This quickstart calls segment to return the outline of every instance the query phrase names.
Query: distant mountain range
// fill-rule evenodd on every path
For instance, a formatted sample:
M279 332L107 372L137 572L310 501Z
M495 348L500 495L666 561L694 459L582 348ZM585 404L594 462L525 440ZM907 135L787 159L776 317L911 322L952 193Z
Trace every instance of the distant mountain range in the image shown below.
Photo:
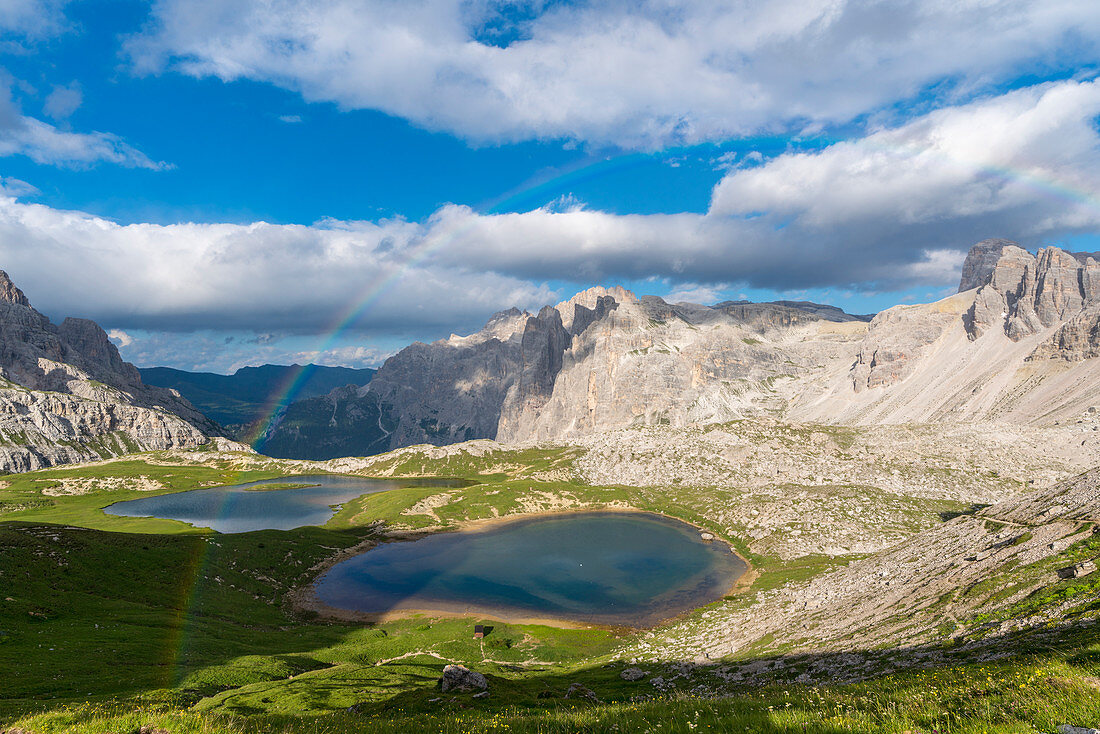
M481 331L428 344L414 343L386 361L368 387L301 400L269 434L268 445L314 458L332 458L350 450L376 452L422 443L443 445L481 437L507 441L565 441L579 433L634 426L682 427L750 418L860 424L990 420L1028 422L1066 418L1100 401L1100 266L1094 254L1047 248L1034 255L1006 240L987 240L974 246L965 263L958 294L934 303L895 306L871 318L808 302L723 302L710 307L636 295L621 288L594 288L533 314L515 309L495 314Z
M244 367L229 375L201 372L192 372L165 367L139 368L142 380L147 384L176 390L207 417L224 427L231 437L236 437L260 420L265 420L280 401L285 400L290 383L296 381L291 400L299 400L327 394L338 388L350 385L361 386L368 384L377 370L313 365L265 365L255 367Z
M321 459L370 454L421 443L444 445L483 437L507 442L566 441L585 432L636 426L684 427L750 419L865 425L986 420L1030 423L1071 419L1085 406L1100 406L1100 263L1094 253L1073 253L1049 246L1035 255L1003 239L975 244L965 261L958 293L934 303L894 306L870 318L807 302L673 304L618 288L592 288L535 314L513 308L495 315L475 334L407 346L376 371L309 366L289 405L278 405L300 367L267 365L222 375L157 368L139 370L125 362L95 323L71 318L56 326L32 308L18 288L0 275L0 470L17 471L147 449L197 445L218 434L239 437L263 427L259 449L276 457Z

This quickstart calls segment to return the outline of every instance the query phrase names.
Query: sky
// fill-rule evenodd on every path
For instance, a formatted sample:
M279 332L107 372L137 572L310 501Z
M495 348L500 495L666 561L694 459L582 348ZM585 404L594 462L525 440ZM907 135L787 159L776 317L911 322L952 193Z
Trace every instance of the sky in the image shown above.
M39 309L55 320L71 315L98 320L130 362L226 373L249 364L305 362L373 367L407 343L474 331L494 312L515 306L533 310L594 285L616 285L678 301L805 299L870 314L896 304L936 300L955 291L966 248L987 236L1095 252L1100 248L1100 5L1092 0L658 0L593 2L466 0L160 0L0 0L0 265Z

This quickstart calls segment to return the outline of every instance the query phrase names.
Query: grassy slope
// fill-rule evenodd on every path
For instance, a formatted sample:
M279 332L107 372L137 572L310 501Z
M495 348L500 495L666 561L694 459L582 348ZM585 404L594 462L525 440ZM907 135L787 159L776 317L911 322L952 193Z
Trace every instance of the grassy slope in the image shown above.
M171 491L274 476L216 466L160 466L140 460L15 476L0 494L0 622L0 723L17 721L34 731L128 731L154 724L172 731L625 731L745 730L750 731L1030 731L1051 729L1058 723L1100 723L1100 701L1093 676L1100 673L1100 648L1090 627L1042 640L1043 651L1013 662L967 662L954 669L890 675L864 684L811 688L789 684L754 690L731 689L712 674L672 683L664 701L651 684L622 682L614 652L632 633L499 624L481 644L469 635L474 619L412 619L376 625L329 623L292 614L283 601L288 591L311 580L320 560L371 537L375 521L417 528L512 512L532 497L623 504L665 512L710 527L693 509L691 489L592 488L559 478L575 456L568 450L515 452L481 459L464 454L439 461L399 455L388 468L403 473L471 477L482 484L458 489L407 488L351 501L326 527L220 536L170 521L104 516L99 507L145 493L105 488L86 495L45 498L39 490L64 478L150 477ZM444 663L461 661L490 676L492 694L486 699L441 694L433 684ZM811 558L785 564L773 558L751 557L762 572L756 590L819 573L835 561ZM452 493L452 503L435 509L439 519L402 513L427 495ZM587 684L607 703L597 706L562 697L572 682ZM736 696L718 701L693 698L692 693L730 691ZM1022 640L1020 650L1039 647Z

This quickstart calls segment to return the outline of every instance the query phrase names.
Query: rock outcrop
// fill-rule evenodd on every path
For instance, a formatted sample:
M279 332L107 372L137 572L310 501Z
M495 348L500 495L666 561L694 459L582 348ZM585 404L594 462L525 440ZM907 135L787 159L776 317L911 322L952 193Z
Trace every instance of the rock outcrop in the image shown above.
M988 283L997 264L1003 252L1006 247L1018 247L1017 243L1003 239L986 239L972 246L968 252L963 264L958 293L981 287Z
M205 443L207 433L215 433L218 428L174 391L144 385L136 368L123 360L100 326L86 319L68 318L58 326L35 310L6 274L0 270L0 471L26 471L74 461L104 458L134 451L194 446Z
M887 550L813 578L759 594L753 605L707 611L689 625L674 626L649 645L665 656L690 659L702 651L712 660L751 648L766 636L786 653L867 650L887 645L895 651L943 641L949 634L957 644L1027 628L1050 626L1080 613L1081 598L1022 619L1000 614L1041 588L1058 583L1060 558L1077 561L1072 554L1075 545L1088 539L1091 526L1100 516L1100 469L1094 469L1046 488L996 503L973 515L965 514L922 531ZM978 592L976 586L997 578L996 594ZM1084 570L1095 561L1086 558Z
M443 693L458 691L462 692L483 691L488 689L488 681L484 675L458 664L449 664L443 668L442 676L438 681Z
M978 288L975 300L965 317L969 338L976 339L990 328L1001 328L1011 340L1016 341L1067 321L1088 306L1100 303L1100 263L1089 254L1067 252L1055 247L1044 248L1034 255L1011 243L997 241L1000 248L998 258L989 267L994 250L987 250L975 257L970 280L965 272L960 287L974 283Z
M684 303L672 305L652 295L639 298L623 288L591 288L534 315L514 309L494 315L482 330L469 336L455 336L430 344L416 343L387 360L369 384L350 399L347 394L303 401L297 413L313 412L317 421L286 420L273 429L267 444L308 443L311 436L324 437L347 426L335 417L354 400L359 415L377 415L377 421L359 421L360 445L392 449L422 443L440 445L481 438L515 441L565 438L587 430L644 425L683 425L728 420L762 409L782 409L775 382L810 374L821 360L847 359L867 326L864 320L836 309L808 303L704 306ZM312 458L329 458L337 453L312 454ZM325 451L337 450L329 436Z
M815 397L807 390L793 401L786 416L791 419L866 424L990 420L1033 422L1066 419L1100 400L1100 331L1100 265L1091 253L1070 253L1049 246L1035 255L1006 240L987 240L975 245L965 261L959 293L934 303L890 308L874 317L844 382L829 379Z

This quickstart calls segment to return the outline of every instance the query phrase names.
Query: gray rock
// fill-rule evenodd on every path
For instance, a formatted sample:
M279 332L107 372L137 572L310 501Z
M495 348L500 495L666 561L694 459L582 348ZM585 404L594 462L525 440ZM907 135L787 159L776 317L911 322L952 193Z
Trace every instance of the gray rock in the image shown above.
M1080 562L1068 567L1063 568L1058 571L1059 576L1063 578L1080 578L1094 573L1097 569L1097 565L1094 561L1089 560Z
M873 318L850 372L853 390L857 393L869 388L888 387L901 381L911 374L920 357L936 342L950 323L958 320L953 314L933 311L914 312L904 305L883 311Z
M971 247L964 262L958 292L962 292L986 285L989 281L1004 248L1010 246L1016 246L1016 243L1002 239L988 239L980 242Z
M599 703L599 699L595 692L583 685L578 683L572 683L564 696L567 699L574 699L585 700L594 703Z
M964 265L964 282L960 285L981 284L975 300L965 319L969 336L974 340L990 328L1000 327L1009 338L1016 341L1073 318L1084 308L1100 303L1100 264L1091 254L1068 252L1055 247L1042 248L1036 256L1008 241L997 241L997 246L976 252L984 243L975 246L972 272L969 279Z
M471 670L462 665L450 664L444 667L440 681L442 692L461 691L465 692L478 690L485 691L488 687L488 682L484 675Z
M19 472L72 462L107 458L130 452L199 446L219 429L174 391L144 385L135 366L125 362L100 326L86 319L67 318L58 327L32 307L23 293L0 270L0 386L0 471Z
M1061 326L1050 339L1038 346L1028 359L1033 360L1047 358L1056 358L1072 362L1080 361L1100 356L1100 303L1084 309ZM1095 413L1095 407L1089 410Z
M1100 734L1100 730L1093 728L1073 726L1074 725L1061 725L1057 728L1060 734Z
M623 669L620 674L620 678L626 681L632 682L640 680L646 676L647 672L635 667Z
M1036 256L1006 240L986 240L971 248L960 285L965 294L927 305L899 306L878 314L865 326L859 317L816 304L723 302L712 307L637 296L621 288L592 288L535 315L514 309L496 314L478 333L410 346L387 360L368 386L321 398L269 435L270 445L301 445L316 440L351 453L373 453L420 444L443 446L482 438L511 443L563 441L604 430L667 426L670 430L762 416L829 423L922 422L1010 416L1009 422L1047 415L1053 381L1043 381L1044 373L1064 366L1042 364L1020 371L1022 360L1054 357L1077 363L1100 355L1100 266L1093 255L1046 248ZM1077 398L1093 401L1086 375L1057 385L1059 406L1081 405ZM1017 342L1042 333L1016 350L997 338L970 345L991 330ZM1012 381L995 379L996 374L1016 374Z

